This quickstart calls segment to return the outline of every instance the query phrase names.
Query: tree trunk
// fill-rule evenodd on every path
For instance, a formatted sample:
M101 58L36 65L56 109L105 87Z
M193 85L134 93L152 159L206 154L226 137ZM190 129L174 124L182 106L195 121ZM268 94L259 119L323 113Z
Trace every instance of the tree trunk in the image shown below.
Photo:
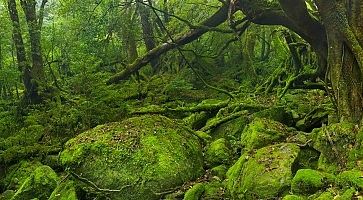
M156 47L156 43L154 37L154 32L153 27L150 20L150 10L144 5L140 3L138 3L137 6L138 12L140 16L141 24L142 26L143 38L146 48L147 51L149 51L155 48ZM159 70L159 57L156 57L150 61L150 63L152 67L154 73L157 73ZM142 0L137 0L140 1Z
M338 106L339 116L346 120L357 123L361 122L363 111L363 100L362 96L363 92L362 78L363 66L363 52L362 48L363 40L363 27L362 23L363 17L363 0L354 0L347 2L340 2L328 0L315 0L326 29L329 46L327 59L329 68L329 76L331 80L337 105Z

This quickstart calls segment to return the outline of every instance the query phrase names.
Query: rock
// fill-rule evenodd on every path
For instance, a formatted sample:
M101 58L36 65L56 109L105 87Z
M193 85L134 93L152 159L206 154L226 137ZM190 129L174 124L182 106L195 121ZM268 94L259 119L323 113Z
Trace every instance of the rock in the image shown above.
M225 187L221 181L215 180L205 184L205 190L203 194L201 199L223 199L225 192Z
M21 162L12 166L8 169L7 175L2 181L1 179L1 184L5 189L10 190L16 190L20 188L20 187L24 182L38 167L43 166L40 162L36 161L31 161L33 162L27 161L21 161Z
M302 169L298 170L292 181L291 187L291 191L294 193L301 194L312 194L334 182L334 176L329 174L310 169Z
M254 115L253 113L253 117L263 118L267 118L284 124L288 126L292 126L293 124L293 117L291 113L286 111L285 106L276 106L269 108L255 113Z
M217 166L221 164L228 164L231 160L232 157L230 148L228 143L226 139L222 138L211 143L207 148L205 155L205 159L208 166L213 166L211 167Z
M363 130L359 130L357 126L351 123L341 122L342 123L333 124L313 131L313 147L317 150L321 152L321 157L319 161L319 169L326 171L330 171L334 172L334 170L339 171L343 169L351 169L356 168L363 171ZM335 165L335 167L330 165Z
M287 195L281 200L305 200L308 199L302 196L292 195L291 195Z
M246 126L249 122L248 118L244 116L243 116L235 119L233 119L220 125L211 131L211 135L215 138L231 137L239 138L242 132Z
M288 127L283 124L269 119L261 118L255 118L244 130L241 136L241 143L244 148L248 151L254 149L258 149L272 144L277 142L281 142L289 136Z
M40 200L47 200L51 194L53 190L57 187L57 184L59 180L59 178L55 172L48 166L40 166L26 179L19 189L15 194L11 200L20 200L31 199L36 198Z
M227 173L227 188L233 199L242 199L246 200L263 199L275 198L290 188L292 177L292 173L291 169L293 164L299 153L300 149L297 145L288 143L268 146L257 150L255 154L250 156L246 153L231 167Z
M330 192L324 192L316 198L314 199L317 200L330 200L334 199L334 195Z
M319 155L320 157L320 152L319 152L314 149L310 147L306 146L307 147L301 147L301 150L294 164L294 171L292 172L296 173L295 169L296 170L301 169L317 169L318 165Z
M337 176L337 183L340 187L345 188L349 188L353 187L357 189L358 190L363 190L363 172L359 170L353 169L354 170L345 171L341 173Z
M143 115L143 116L131 118L124 121L102 125L81 134L67 142L65 146L65 150L60 154L60 160L63 166L68 167L75 173L87 179L95 184L100 188L105 189L119 190L121 192L111 193L109 197L114 200L122 199L151 200L160 198L161 194L183 184L183 183L197 178L204 173L202 151L198 139L188 129L165 117L156 115ZM86 191L91 192L93 188L84 188Z
M226 166L227 165L220 165L218 166L217 166L211 169L210 172L211 170L211 175L214 176L215 176L221 179L225 179L226 175L226 173L228 169Z
M57 186L55 190L52 193L49 199L50 200L78 200L76 190L75 182L71 180L69 180L64 182L63 182Z
M205 187L203 183L198 183L195 185L185 193L184 200L199 200L203 194L205 190Z

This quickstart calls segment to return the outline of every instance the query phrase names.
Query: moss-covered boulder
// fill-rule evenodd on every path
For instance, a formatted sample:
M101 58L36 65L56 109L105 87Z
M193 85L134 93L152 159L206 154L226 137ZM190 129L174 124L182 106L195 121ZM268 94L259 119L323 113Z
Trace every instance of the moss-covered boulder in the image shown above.
M291 112L286 111L286 107L284 106L276 106L269 108L255 113L254 115L253 113L253 117L263 118L267 118L284 124L288 126L292 126L293 124L293 117L291 113Z
M330 200L334 199L334 196L331 192L327 191L322 193L316 198L313 199L315 200Z
M281 200L306 200L307 198L302 196L294 195L287 195Z
M198 139L189 131L183 126L178 125L175 121L162 116L154 115L146 115L132 118L120 122L102 125L81 134L67 142L65 146L65 150L60 154L60 160L63 165L70 168L73 172L78 174L97 185L99 188L103 188L115 190L121 190L108 195L112 199L126 199L130 200L134 199L141 200L146 199L150 200L155 199L159 199L161 194L183 184L184 182L195 179L203 174L203 164L202 151ZM92 188L85 187L85 191L92 192Z
M337 183L340 187L344 188L348 188L353 187L359 190L363 191L363 172L359 170L353 169L354 170L345 171L341 173L337 176Z
M76 190L76 186L74 181L70 180L63 182L57 186L55 190L52 193L49 199L50 200L78 200Z
M44 200L48 199L52 192L57 186L57 184L59 180L59 178L55 172L48 166L40 166L27 178L15 194L11 200L19 200L32 199L36 198L40 200Z
M293 178L291 169L294 162L299 153L300 149L297 145L288 143L269 146L257 150L255 154L251 155L245 154L230 168L227 174L227 188L233 199L242 199L246 200L263 199L267 199L274 198L286 191L289 190L292 178Z
M212 142L209 146L208 144L207 149L205 155L205 159L208 166L216 166L222 164L228 164L231 160L232 157L231 148L230 148L227 140L223 138L222 138Z
M310 169L302 169L298 170L292 181L291 187L291 191L298 194L312 194L325 187L334 182L334 176L329 174Z
M198 183L196 184L190 189L186 192L184 196L184 200L199 200L202 196L205 190L205 186L204 183Z
M241 136L241 143L246 150L258 149L262 147L267 146L276 142L280 142L290 135L287 126L283 124L269 119L263 118L255 118L244 130Z
M20 188L20 187L24 182L38 167L43 166L41 162L35 161L21 161L21 162L12 166L7 170L7 174L5 178L1 180L0 181L1 186L7 190L16 190Z
M341 123L333 124L313 131L313 136L314 148L321 152L321 157L319 161L319 168L325 171L329 171L351 169L356 168L363 171L363 131L359 129L356 125L350 123L342 122Z

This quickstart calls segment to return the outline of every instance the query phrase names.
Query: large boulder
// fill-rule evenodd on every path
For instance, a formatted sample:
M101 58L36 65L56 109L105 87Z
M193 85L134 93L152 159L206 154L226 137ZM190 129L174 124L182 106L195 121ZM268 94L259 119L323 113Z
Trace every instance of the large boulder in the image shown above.
M174 121L165 117L156 115L143 115L145 116L131 118L121 122L113 123L102 125L81 134L67 142L65 146L65 150L60 154L60 160L63 165L82 177L92 182L100 188L116 190L121 191L110 193L109 198L116 200L126 199L130 200L134 199L141 200L146 199L151 200L160 198L161 194L183 184L183 183L197 178L203 174L203 165L202 150L196 136L186 128L179 125ZM85 187L85 191L92 192L92 188Z
M246 200L263 199L272 199L289 190L292 178L293 178L291 169L293 164L299 153L300 149L297 145L289 143L285 143L281 144L269 146L260 149L253 155L244 154L229 170L227 174L227 188L233 199L242 199Z

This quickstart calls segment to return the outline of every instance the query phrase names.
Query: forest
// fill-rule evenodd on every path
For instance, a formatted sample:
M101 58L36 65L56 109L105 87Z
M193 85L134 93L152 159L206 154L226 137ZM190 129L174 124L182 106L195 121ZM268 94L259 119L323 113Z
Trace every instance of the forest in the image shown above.
M189 200L363 200L363 0L0 0L0 200Z

